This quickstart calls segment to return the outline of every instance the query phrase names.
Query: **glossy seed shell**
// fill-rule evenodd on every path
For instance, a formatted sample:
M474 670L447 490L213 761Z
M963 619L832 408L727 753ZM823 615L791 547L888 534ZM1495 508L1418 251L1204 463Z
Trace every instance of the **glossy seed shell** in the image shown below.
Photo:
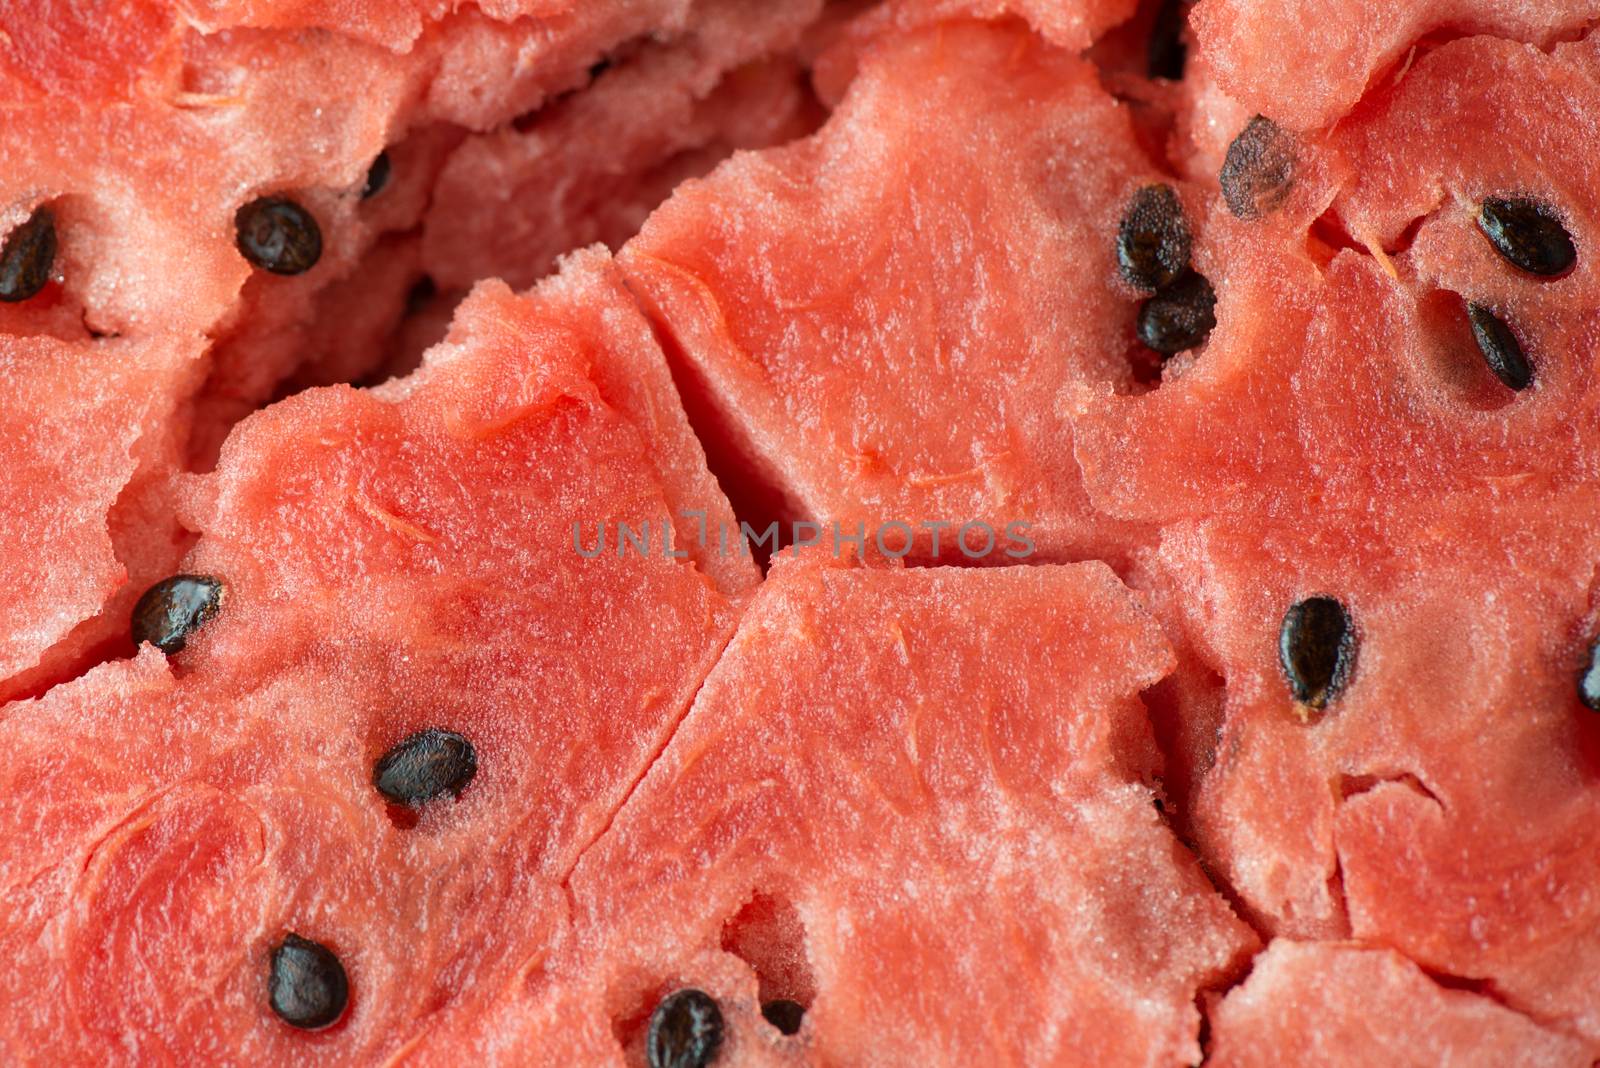
M1199 346L1205 342L1216 325L1215 310L1216 297L1209 281L1197 273L1189 272L1145 302L1138 313L1137 330L1140 341L1154 351L1169 356Z
M57 239L53 214L48 209L39 208L25 221L11 232L0 247L0 301L11 303L27 300L39 293L50 280L57 251Z
M235 216L237 248L249 263L270 272L283 275L296 275L311 269L319 259L323 248L320 227L310 212L294 201L280 197L264 197L250 202L239 209Z
M1251 120L1229 146L1219 176L1219 182L1225 203L1234 216L1247 220L1260 219L1281 207L1292 188L1296 161L1292 137L1271 121L1259 115Z
M1521 270L1542 277L1562 275L1574 265L1577 253L1571 237L1555 211L1544 203L1528 197L1489 197L1482 202L1477 219L1479 228L1502 257Z
M149 642L168 655L181 652L190 636L218 612L223 596L223 584L212 576L179 574L157 583L146 591L137 602L132 614L131 635L136 646Z
M650 1019L647 1037L647 1061L650 1068L702 1068L713 1063L722 1045L724 1034L723 1017L715 1000L701 990L686 988L670 994L658 1004Z
M1588 648L1587 663L1579 678L1578 685L1580 699L1585 706L1593 711L1600 712L1600 638Z
M1326 596L1315 596L1295 603L1285 614L1280 632L1279 647L1280 662L1294 699L1298 704L1320 711L1340 693L1348 681L1355 650L1355 637L1347 611L1337 599Z
M291 933L272 950L269 979L269 1003L274 1013L291 1026L305 1030L318 1030L332 1025L343 1016L349 1000L349 983L344 967L336 955L323 945Z
M1154 292L1176 280L1188 269L1191 250L1191 238L1181 203L1171 185L1158 184L1142 187L1131 198L1120 222L1116 246L1119 269L1124 279L1136 288Z
M379 759L374 766L373 782L378 792L393 803L415 807L447 794L458 796L476 774L477 768L475 749L467 738L458 733L437 729L429 729L411 735L394 746Z
M379 153L369 168L362 193L362 199L368 199L376 195L384 189L389 182L392 172L392 162L386 151Z
M804 1009L798 1002L788 999L773 999L762 1004L761 1011L764 1018L782 1034L792 1036L798 1032L803 1021Z
M1475 303L1468 303L1468 315L1476 342L1489 368L1504 385L1515 391L1525 390L1533 383L1533 371L1515 334L1506 323L1485 306Z

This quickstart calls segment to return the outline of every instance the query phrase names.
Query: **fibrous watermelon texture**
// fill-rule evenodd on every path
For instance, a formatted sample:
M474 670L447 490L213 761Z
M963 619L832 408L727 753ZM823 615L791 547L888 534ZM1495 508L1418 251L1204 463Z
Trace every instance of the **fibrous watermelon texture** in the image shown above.
M1030 523L1036 545L1048 555L1109 555L1137 535L1091 510L1075 472L1067 408L1076 381L1131 381L1125 350L1134 295L1099 255L1129 193L1160 177L1137 147L1127 118L1099 88L1094 69L1020 28L957 23L886 36L867 48L847 97L821 134L796 145L736 158L705 182L689 183L655 216L622 256L631 280L685 359L681 372L747 470L782 496L769 506L780 515L828 518L846 527L893 520L916 527L918 557L960 559L957 527L969 521Z
M215 475L186 483L180 510L199 536L183 567L222 582L222 607L170 664L152 647L8 709L0 728L6 739L2 944L13 963L0 996L12 1008L1 1040L12 1063L296 1062L303 1057L376 1064L454 1014L471 1014L518 980L567 919L562 883L671 733L734 624L733 603L756 577L749 562L571 552L571 525L598 513L639 527L693 508L729 518L675 400L650 334L603 257L588 257L526 299L488 283L466 301L448 338L407 381L370 394L343 388L304 394L255 418L230 444ZM355 991L338 1033L308 1038L262 1009L267 955L286 930L334 949ZM410 734L431 728L463 734L476 750L476 772L459 801L393 813L373 785L374 762Z
M555 1048L568 1063L614 1063L620 1044L630 1064L642 1062L649 1014L666 992L686 986L709 992L722 1008L728 1064L1048 1063L1068 1050L1081 1063L1173 1064L1197 1059L1195 990L1231 974L1255 942L1160 821L1146 780L1159 763L1137 692L1164 670L1168 655L1157 627L1103 564L993 570L854 569L821 557L778 560L680 729L612 825L573 870L574 938L567 956L547 963L548 976L508 1001L465 1044L474 1057L506 1052L535 1062ZM804 1013L798 1041L773 1026L771 1005L788 1001ZM995 953L1016 967L995 968Z
M1600 1056L1600 872L1591 858L1600 784L1600 545L1596 544L1596 55L1593 5L1411 1L1326 11L1274 0L595 0L114 0L69 5L25 0L0 11L0 591L0 737L0 952L0 1059L21 1064L227 1063L692 1065L905 1064L1588 1064ZM776 519L810 524L822 543L756 567L738 533Z

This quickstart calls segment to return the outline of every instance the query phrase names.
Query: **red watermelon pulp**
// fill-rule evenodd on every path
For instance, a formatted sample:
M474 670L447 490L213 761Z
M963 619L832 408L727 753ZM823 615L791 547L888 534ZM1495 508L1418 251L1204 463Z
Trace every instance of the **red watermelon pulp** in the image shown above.
M22 1065L1383 1065L1582 1066L1600 1063L1600 449L1600 4L1410 0L1327 9L1281 0L21 0L0 10L0 742L0 1061Z

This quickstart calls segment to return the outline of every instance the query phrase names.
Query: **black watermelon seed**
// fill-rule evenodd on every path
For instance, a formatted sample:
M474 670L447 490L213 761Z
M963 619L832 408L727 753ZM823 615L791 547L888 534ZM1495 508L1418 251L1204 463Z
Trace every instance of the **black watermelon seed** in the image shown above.
M362 199L369 199L383 190L387 185L390 179L392 171L392 163L386 151L382 151L375 158L368 171L362 193Z
M272 950L269 983L270 1006L279 1017L292 1026L307 1030L323 1029L338 1021L345 1011L349 997L348 977L337 955L321 944L290 933Z
M57 239L53 214L42 206L8 235L0 249L0 302L23 302L35 295L49 282L57 250Z
M781 1033L790 1036L796 1034L801 1026L805 1010L798 1002L788 999L773 999L762 1004L761 1009L763 1017Z
M1580 699L1585 706L1593 711L1600 712L1600 639L1596 639L1588 651L1588 664L1580 676L1578 686Z
M131 635L136 646L149 642L168 655L180 652L185 646L188 637L215 615L221 604L224 588L219 580L210 576L179 574L156 583L143 594L135 605L132 616Z
M1215 293L1208 280L1194 272L1188 272L1172 284L1144 302L1138 314L1137 329L1140 340L1151 349L1166 356L1170 356L1205 343L1215 326Z
M1346 610L1338 600L1327 596L1314 596L1298 602L1287 611L1283 619L1279 643L1280 660L1295 702L1319 711L1336 697L1347 682L1355 652L1355 636Z
M1137 288L1154 292L1174 281L1188 268L1191 248L1190 234L1177 193L1168 185L1156 184L1140 188L1130 200L1120 222L1117 240L1117 255L1120 272L1129 283Z
M1225 202L1232 214L1241 219L1252 220L1270 214L1284 203L1293 183L1295 155L1291 137L1269 119L1257 114L1229 146L1218 178Z
M1187 48L1182 37L1185 24L1183 0L1163 0L1155 16L1147 51L1147 73L1149 77L1177 81L1184 77L1187 55Z
M715 1060L724 1037L723 1017L715 1000L699 989L685 988L670 994L659 1003L650 1018L647 1037L647 1057L649 1068L704 1068Z
M1483 201L1477 218L1478 226L1501 256L1521 270L1540 276L1553 276L1565 273L1576 261L1576 250L1571 237L1554 210L1537 200L1526 197L1490 197Z
M409 736L393 747L376 762L373 773L373 784L384 797L397 804L416 807L445 794L459 795L477 773L476 753L470 741L458 733L437 729L428 729Z
M1515 335L1508 325L1485 306L1469 301L1467 309L1474 336L1488 366L1505 386L1515 391L1525 390L1532 383L1533 375L1532 369Z
M294 275L310 270L320 258L322 245L320 229L314 217L298 203L283 197L262 197L242 206L236 214L236 244L243 256L253 265L277 274Z

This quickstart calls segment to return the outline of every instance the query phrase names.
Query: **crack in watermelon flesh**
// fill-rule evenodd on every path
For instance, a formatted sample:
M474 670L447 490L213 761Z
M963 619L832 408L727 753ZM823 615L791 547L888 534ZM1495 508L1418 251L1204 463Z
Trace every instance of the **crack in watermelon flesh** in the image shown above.
M654 1006L684 986L717 999L726 1064L1575 1064L1600 1057L1597 729L1573 685L1600 627L1594 273L1600 61L1593 4L1405 0L1335 17L1286 0L1201 0L1189 6L1183 79L1147 76L1157 4L1121 0L645 0L641 2L378 0L21 1L0 14L0 233L47 207L61 246L41 294L0 308L4 498L0 561L11 623L0 635L0 905L7 1063L642 1064ZM1140 294L1118 277L1113 237L1132 193L1171 184L1217 306L1208 338L1165 362L1137 341ZM786 552L770 566L695 542L692 515L711 523L1027 522L1039 552L1021 566L972 568L919 532L906 562ZM1338 598L1354 625L1353 671L1326 710L1295 709L1275 646L1285 610L1315 595ZM460 797L397 811L371 785L374 760L427 727L470 736L479 769ZM353 993L334 1027L299 1033L267 1009L268 959L288 931L338 955ZM322 258L294 278L254 273L233 247L234 209L260 195L291 196L319 221ZM1476 222L1486 196L1536 197L1580 249L1572 271L1537 279L1497 256ZM224 608L169 660L126 634L134 599L178 570L221 577ZM1218 179L1257 114L1287 161L1282 195L1242 220ZM1465 316L1470 303L1507 323L1533 367L1533 386L1513 394L1485 365ZM575 528L649 522L685 555L573 552ZM796 1034L775 1026L774 998L799 1006ZM362 196L380 150L392 177Z

